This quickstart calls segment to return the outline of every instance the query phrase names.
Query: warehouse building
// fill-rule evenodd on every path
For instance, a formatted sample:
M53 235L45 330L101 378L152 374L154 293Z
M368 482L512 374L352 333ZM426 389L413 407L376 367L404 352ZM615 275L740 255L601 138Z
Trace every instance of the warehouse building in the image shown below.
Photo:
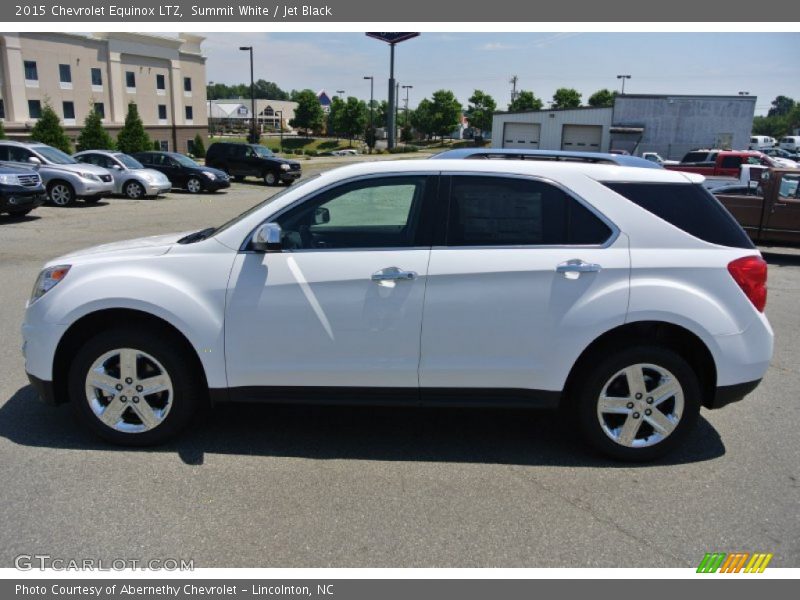
M0 115L9 138L25 139L38 118L45 103L49 102L61 119L69 136L76 139L91 108L101 115L106 128L114 138L123 125L129 104L135 102L149 136L165 150L189 152L195 135L207 136L205 59L200 48L204 37L183 33L178 38L127 32L90 34L21 32L0 34Z
M494 114L492 139L494 147L606 152L610 150L624 150L632 154L653 151L668 159L679 159L690 149L704 147L743 149L748 147L756 103L756 96L626 95L616 95L613 107L601 108L586 107L571 109L556 109L520 112L503 112Z

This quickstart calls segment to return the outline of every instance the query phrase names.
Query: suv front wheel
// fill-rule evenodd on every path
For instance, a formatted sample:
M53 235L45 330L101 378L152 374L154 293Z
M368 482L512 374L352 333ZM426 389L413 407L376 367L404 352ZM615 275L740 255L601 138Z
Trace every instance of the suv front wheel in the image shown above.
M669 452L676 447L693 427L698 417L701 403L701 389L696 373L682 357L669 348L642 345L620 351L596 362L577 387L575 411L579 426L588 442L599 451L611 457L628 461L643 461L652 460Z
M275 173L270 171L271 172L266 172L263 176L264 183L269 186L276 186L279 180L278 177Z
M190 367L180 342L168 335L157 335L146 330L119 328L100 333L86 343L77 353L69 370L68 380L70 403L77 418L95 434L112 443L133 446L143 446L161 443L172 437L188 423L204 393L196 375Z

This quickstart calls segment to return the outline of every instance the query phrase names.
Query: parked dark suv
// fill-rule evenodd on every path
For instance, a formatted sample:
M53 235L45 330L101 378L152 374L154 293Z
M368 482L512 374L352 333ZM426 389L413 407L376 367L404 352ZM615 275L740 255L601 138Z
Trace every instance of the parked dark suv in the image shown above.
M8 166L0 163L0 213L7 213L13 216L22 216L27 214L37 207L42 205L46 199L46 193L40 175L34 170L21 167Z
M154 169L166 175L174 187L185 189L191 193L198 193L202 191L208 191L213 192L221 189L230 187L230 182L227 174L219 170L206 166L202 166L186 156L182 154L171 152L150 151L131 154L131 155L146 167Z
M271 150L261 145L229 142L215 142L208 148L206 156L206 164L219 169L238 179L243 179L248 176L260 177L266 185L275 185L280 182L289 185L301 176L301 166L299 162L287 160L275 156Z

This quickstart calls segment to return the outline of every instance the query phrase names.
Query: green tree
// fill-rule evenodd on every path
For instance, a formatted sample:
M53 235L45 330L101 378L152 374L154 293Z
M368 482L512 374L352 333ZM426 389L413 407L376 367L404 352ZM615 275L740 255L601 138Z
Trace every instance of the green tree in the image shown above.
M462 114L462 107L451 90L438 90L432 94L430 109L431 113L430 122L431 134L435 136L445 137L451 135L460 123Z
M342 103L342 108L337 112L336 127L337 131L350 140L351 146L353 138L365 128L368 122L368 113L366 104L353 96L347 98L347 101Z
M85 150L100 149L109 150L115 148L114 141L103 126L101 116L92 108L85 119L84 126L77 140L77 148L81 151Z
M200 158L205 158L206 154L204 139L198 132L194 138L193 142L193 146L192 153L195 157Z
M542 100L534 95L532 91L520 90L514 99L508 106L508 111L512 112L529 111L541 110L543 108L543 104Z
M610 107L613 105L615 94L605 88L597 91L588 98L588 105L594 107Z
M466 115L471 126L480 130L482 135L483 132L491 130L493 114L497 108L495 100L491 96L480 90L475 90L472 96L468 99L469 104L466 111Z
M753 118L752 135L760 135L769 136L777 139L787 134L790 129L788 116L757 116Z
M413 139L413 134L412 129L410 125L404 125L401 129L400 140L404 143L410 143Z
M340 128L341 115L345 105L344 100L338 96L334 96L331 101L327 118L327 131L328 135L333 135L337 137L342 134L342 130Z
M419 103L417 107L410 116L411 121L410 121L414 128L428 139L430 139L432 132L432 102L426 98Z
M581 106L581 94L576 90L572 88L558 88L553 96L553 101L552 108L558 109L577 108Z
M244 83L229 85L219 83L215 83L211 85L207 85L207 98L211 100L230 99L251 98L250 83ZM260 79L254 82L254 91L256 99L289 100L289 94L280 88L276 83Z
M67 136L59 118L50 104L49 101L45 101L45 105L42 109L41 116L33 127L30 136L32 140L41 142L59 149L68 154L72 152L72 144Z
M768 117L783 116L788 115L795 106L795 101L791 98L784 95L779 95L772 101L771 106L768 112Z
M316 94L310 88L297 93L295 102L299 103L295 109L295 117L291 119L289 124L294 128L299 129L304 131L307 137L309 132L322 129L325 118L325 114L320 104Z
M0 120L0 139L6 139L6 135L4 127L3 121Z
M159 140L153 140L152 143L152 148L149 148L156 151L161 151L161 145Z
M137 152L152 150L155 147L145 130L141 119L139 115L137 105L133 102L128 104L128 109L124 125L117 135L117 148L122 152L129 154Z

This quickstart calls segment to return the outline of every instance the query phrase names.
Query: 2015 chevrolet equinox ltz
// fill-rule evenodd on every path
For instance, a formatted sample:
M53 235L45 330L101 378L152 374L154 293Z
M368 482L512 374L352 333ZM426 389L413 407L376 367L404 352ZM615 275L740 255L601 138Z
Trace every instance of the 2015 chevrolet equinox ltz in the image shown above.
M772 354L773 334L763 311L766 298L766 264L738 224L701 185L702 177L678 172L576 163L441 160L369 163L340 168L290 188L216 229L114 243L63 256L47 264L35 284L23 327L26 370L41 396L54 403L70 401L79 420L108 441L142 446L166 440L186 425L199 403L241 400L355 402L375 400L399 404L563 406L592 445L615 458L651 460L678 445L696 421L701 405L714 409L747 395L763 377Z

